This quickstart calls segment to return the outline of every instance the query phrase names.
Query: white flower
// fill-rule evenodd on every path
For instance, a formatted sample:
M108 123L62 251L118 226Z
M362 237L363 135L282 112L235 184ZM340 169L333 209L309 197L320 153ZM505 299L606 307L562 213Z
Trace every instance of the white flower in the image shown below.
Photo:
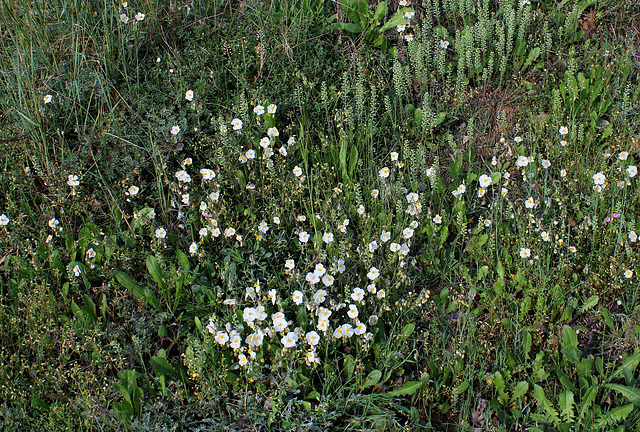
M164 239L166 236L166 230L162 227L155 230L155 234L156 238L160 239Z
M180 132L181 129L180 128L178 125L176 125L171 128L171 134L175 136L176 135Z
M265 110L263 106L261 105L256 105L253 110L256 115L260 116L260 115L264 114Z
M484 222L483 221L485 227L490 227L492 223L493 222L489 219L485 219Z
M296 165L293 170L293 174L297 177L300 177L302 174L302 169L298 166Z
M379 175L381 178L385 178L389 177L390 171L388 167L384 167L379 171Z
M548 233L549 232L543 231L541 234L541 238L546 242L550 241L550 237Z
M306 339L309 345L314 346L318 344L320 339L319 335L314 331L310 331L305 335L305 339Z
M304 298L303 294L301 291L297 290L292 293L292 297L293 301L296 305L300 305L303 302Z
M244 366L248 364L248 360L245 354L241 353L238 356L238 363L240 366Z
M632 277L633 275L633 271L629 269L628 268L625 272L625 278L629 278L628 279Z
M145 18L145 14L139 12L135 15L135 19L138 21L143 21Z
M408 254L410 250L409 246L407 244L403 244L400 246L399 253L405 256L408 255Z
M373 281L378 278L380 274L379 270L375 267L371 267L367 275L368 278Z
M326 270L323 264L321 263L316 264L316 265L313 273L317 276L319 277L325 274L326 272Z
M449 42L445 40L441 40L440 43L440 47L443 49L447 49L448 45L449 47Z
M279 152L282 156L286 157L288 154L286 147L282 146L279 148Z
M200 170L200 172L203 176L203 179L206 180L210 180L215 178L216 177L216 173L212 170L210 169L204 168Z
M333 285L334 281L334 277L332 275L328 274L326 274L322 279L323 284L328 287L329 286Z
M386 291L384 290L379 290L376 295L378 299L382 299L386 297Z
M259 144L262 148L266 148L270 146L271 143L269 138L268 137L264 137L260 140Z
M47 104L51 102L52 100L52 95L49 94L45 96L44 97L43 99L45 104Z
M362 289L358 287L357 288L356 287L351 295L351 297L354 301L359 302L363 300L365 295L365 291Z
M520 136L516 136L514 139L515 142L518 143L522 142L522 138Z
M276 127L272 127L268 129L267 133L269 137L274 137L279 136L279 132L277 128Z
M525 207L528 208L533 208L535 206L535 202L533 198L531 197L529 197L525 202Z
M380 235L380 240L384 243L385 243L390 240L391 234L389 231L384 231L383 229L381 236Z
M627 160L629 153L625 151L619 152L618 159L622 161Z
M328 244L334 241L334 237L333 233L324 233L323 237L322 238L324 242Z
M199 230L199 234L201 237L205 237L207 236L209 232L208 228L204 227Z
M263 221L259 224L258 229L258 231L264 234L266 234L269 229L268 224L267 225L266 221Z
M400 244L393 242L390 245L390 249L392 252L396 252L400 250L401 247Z
M192 101L194 97L194 92L192 90L188 90L185 94L185 99L189 101Z
M391 152L390 155L391 161L397 161L399 156L400 155L396 152Z
M275 303L277 299L277 294L276 289L272 289L268 291L268 299L271 300L272 304L276 304Z
M289 269L293 269L295 266L295 261L292 259L287 259L285 263L285 268Z
M465 193L466 189L466 187L464 183L463 182L454 192L453 190L452 194L457 197L460 196Z
M243 122L239 119L235 118L231 121L232 129L234 130L238 130L242 129L243 125Z
M526 258L530 257L531 253L529 248L524 248L524 247L520 249L520 253L519 253L521 258Z
M561 126L559 129L559 134L563 136L568 134L569 131L567 126Z
M190 176L186 171L182 170L176 172L175 176L179 182L189 183L191 181L191 177Z
M542 166L544 169L548 169L549 168L551 164L549 160L545 159L542 159L541 162Z
M606 178L603 173L599 172L595 174L592 176L595 185L602 185L605 183L606 179Z
M529 158L528 158L525 156L520 156L517 161L517 166L520 167L525 167L527 166L529 162Z
M411 228L408 227L404 229L402 233L403 237L403 238L408 239L412 237L414 232L415 231Z
M236 232L236 231L233 227L229 227L227 228L226 228L224 233L226 237L230 237L234 235Z
M67 184L70 186L74 187L79 185L80 184L77 175L69 175L68 178Z
M417 193L413 192L406 195L406 199L408 203L414 203L418 202L419 197Z
M346 269L346 267L343 259L339 259L337 262L337 268L339 273L344 273Z
M267 112L270 114L275 114L277 109L277 105L273 104L269 104L267 108Z
M139 190L140 189L136 186L133 185L129 187L127 191L130 196L134 196L138 194Z
M637 167L633 165L630 165L626 170L627 174L632 178L636 176L638 171Z
M347 314L350 318L354 319L358 316L359 312L356 305L352 304L349 305L349 310L347 313Z
M365 209L364 205L360 204L362 205L359 205L357 209L357 213L360 215L364 215L365 211Z
M77 277L81 274L81 270L79 266L77 264L72 270L75 276Z
M313 296L313 299L316 304L320 304L324 302L326 299L327 292L325 290L321 289L317 291L316 291Z
M197 253L198 249L198 245L194 242L190 245L189 249L189 253L193 255L193 254Z
M378 189L375 189L371 190L371 195L373 198L377 198L379 195L379 191Z
M492 180L491 177L485 174L483 174L479 179L480 186L483 188L490 186L492 184Z
M632 242L636 242L638 237L638 236L635 231L630 231L628 235L629 240Z
M373 253L376 249L377 251L378 246L377 242L375 240L371 242L370 242L368 246L370 252Z
M309 241L310 236L306 231L302 231L299 235L299 241L302 243L307 243L308 239Z
M0 226L5 226L9 223L10 219L5 215L7 214L4 214L0 215Z
M294 138L293 136L289 138L287 142L287 145L290 146L294 145L296 143L295 136Z
M405 31L406 29L406 25L402 24L397 26L396 27L396 31L400 33Z
M190 201L190 196L187 192L186 194L182 194L181 199L182 203L186 205L188 205Z

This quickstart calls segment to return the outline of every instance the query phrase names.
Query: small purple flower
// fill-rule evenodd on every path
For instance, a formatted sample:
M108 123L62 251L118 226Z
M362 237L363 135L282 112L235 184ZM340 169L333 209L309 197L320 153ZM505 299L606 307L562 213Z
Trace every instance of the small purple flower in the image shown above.
M473 231L471 229L467 229L467 232L470 233Z
M533 189L535 186L535 184L532 183L531 186Z
M211 217L211 215L207 213L203 213L203 217L207 218L210 217Z
M605 222L610 222L611 220L611 218L610 217L606 217L605 220Z
M620 217L622 215L618 213L613 213L613 217L616 218Z

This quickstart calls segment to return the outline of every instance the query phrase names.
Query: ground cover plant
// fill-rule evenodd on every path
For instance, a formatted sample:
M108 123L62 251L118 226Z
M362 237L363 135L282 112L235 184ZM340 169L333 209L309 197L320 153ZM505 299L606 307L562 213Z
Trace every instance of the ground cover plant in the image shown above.
M640 133L639 128L640 4L610 1L446 0L367 2L363 0L163 1L1 1L1 75L0 288L0 423L2 430L429 430L634 431L640 421L638 235Z

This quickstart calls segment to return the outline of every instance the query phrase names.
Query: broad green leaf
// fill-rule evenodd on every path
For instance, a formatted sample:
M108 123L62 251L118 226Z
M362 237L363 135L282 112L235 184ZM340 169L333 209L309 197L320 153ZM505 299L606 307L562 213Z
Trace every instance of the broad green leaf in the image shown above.
M435 127L443 123L446 117L446 112L439 112L436 116L434 122L433 127Z
M626 419L627 416L632 412L634 408L634 404L629 404L622 407L619 407L611 410L603 416L599 417L595 423L598 429L608 426L614 425Z
M378 384L382 376L382 375L381 371L376 369L376 370L371 371L367 377L367 379L363 385L362 386L363 389Z
M582 398L581 403L580 401L579 419L582 419L587 413L591 411L591 406L596 398L599 388L598 384L593 386L589 387Z
M31 407L37 409L41 411L48 411L49 409L49 405L43 400L39 398L32 398L31 401Z
M410 336L413 332L415 328L415 324L413 323L409 323L403 327L402 334L404 336Z
M493 381L495 386L499 393L504 393L505 387L505 382L503 377L501 373L497 371L494 375L494 379Z
M584 312L589 310L596 306L599 300L599 296L595 295L593 295L586 300L585 303L580 309L579 313L584 313Z
M188 258L185 253L178 249L176 252L177 257L180 264L184 270L189 271L190 269L190 264Z
M347 374L347 377L350 378L353 374L355 367L355 360L353 356L351 355L346 355L344 359L344 367Z
M408 20L404 16L405 11L401 10L395 13L379 30L382 34L386 31L399 25L404 25L408 24Z
M574 407L575 403L574 399L574 395L570 390L566 390L558 396L558 400L561 411L561 415L562 419L566 422L572 422L575 417Z
M143 288L138 285L130 276L123 272L115 269L114 274L118 282L123 286L133 292L136 296L141 298L141 299L145 300L145 296Z
M635 405L640 405L640 388L633 387L616 384L605 384L604 387L609 388L618 392L623 396L631 403Z
M552 422L557 426L559 424L560 420L558 416L558 412L554 408L552 404L546 397L543 388L536 384L534 387L534 396L539 406L546 414L548 419Z
M532 342L532 337L530 332L526 331L524 334L523 339L523 352L525 356L528 360L529 354L531 350Z
M525 381L520 381L522 382L518 382L514 389L512 397L511 402L514 403L520 398L526 394L529 388L529 384Z
M457 394L461 394L467 390L469 386L469 382L467 381L462 382L454 391Z
M381 20L385 18L388 10L388 7L386 1L383 1L377 4L376 10L373 15L372 22L373 20L373 25L377 26Z
M169 375L179 379L179 374L176 370L166 359L162 357L155 356L151 358L151 363L157 375Z
M160 266L157 260L153 255L149 255L146 261L146 265L149 272L153 278L158 284L162 292L166 291L165 290L164 277Z
M420 381L409 381L399 388L395 390L386 393L386 395L392 397L406 395L411 395L417 392L421 388L422 384Z

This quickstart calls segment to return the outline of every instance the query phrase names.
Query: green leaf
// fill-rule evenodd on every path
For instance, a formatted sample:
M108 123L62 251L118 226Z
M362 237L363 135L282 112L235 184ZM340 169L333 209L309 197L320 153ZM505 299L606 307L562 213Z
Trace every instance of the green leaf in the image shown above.
M388 7L386 1L383 1L379 3L378 4L372 18L373 24L373 25L377 26L382 19L385 18L388 10Z
M505 387L505 382L503 377L501 373L497 371L494 375L494 384L499 393L504 393Z
M151 363L155 371L157 376L163 375L167 375L172 376L179 379L180 375L176 370L166 359L162 357L155 356L151 358Z
M554 408L552 404L546 397L543 388L536 384L534 387L534 396L539 406L546 414L548 419L553 422L556 426L559 424L560 420L558 416L558 412Z
M593 386L589 387L582 398L581 403L580 401L579 419L582 419L587 413L591 411L591 406L597 395L599 388L598 384Z
M406 337L410 336L413 332L415 328L415 324L414 323L410 323L406 325L405 325L402 330L402 336L406 336Z
M601 306L600 311L605 322L609 327L612 330L616 329L615 328L610 311L606 308Z
M353 356L351 355L346 355L344 359L344 367L347 374L347 377L350 378L353 374L355 367L355 360Z
M409 381L399 388L395 390L386 393L386 395L392 397L406 395L412 395L418 391L421 388L422 384L420 381Z
M631 376L640 362L640 350L637 348L633 355L630 356L625 359L620 367L611 375L609 379L612 380L622 377L625 371L629 375Z
M177 258L181 266L184 270L189 271L190 269L190 264L188 258L185 253L178 249L176 252Z
M529 384L525 381L520 381L522 382L518 382L514 389L512 397L511 402L514 403L520 398L526 394L529 388Z
M595 424L599 429L605 426L611 426L616 424L625 419L632 412L634 408L634 404L628 404L628 405L610 410L607 414L598 418Z
M367 379L363 385L362 384L362 389L378 384L382 376L382 372L381 371L376 369L376 370L371 371L367 377Z
M640 388L633 387L616 384L605 384L604 387L614 390L618 392L623 396L631 403L635 405L640 405Z
M356 34L362 33L364 29L358 25L357 24L349 23L335 23L329 28L332 29L346 31Z
M526 331L524 334L523 341L523 352L525 356L525 358L529 359L529 354L531 350L532 342L532 337L530 332Z
M574 399L574 395L570 390L566 390L559 395L559 399L558 401L560 406L562 419L566 422L572 422L575 417L574 407L575 403Z
M161 268L157 260L153 255L149 255L146 261L146 265L149 272L153 278L158 284L162 292L165 292L164 276L163 276Z
M584 305L580 308L579 313L583 313L591 309L596 306L599 300L599 296L595 295L593 295L586 300Z
M469 382L467 381L462 382L454 391L457 394L461 394L467 390L469 386Z
M439 112L436 116L433 125L434 128L442 123L443 123L446 117L446 112Z
M404 25L408 24L408 20L403 16L406 11L402 10L398 10L379 30L382 34L383 33L391 28L397 27L399 25Z
M123 272L115 269L114 274L118 282L123 286L133 292L133 294L142 299L145 300L145 294L143 288L138 285L130 276Z

